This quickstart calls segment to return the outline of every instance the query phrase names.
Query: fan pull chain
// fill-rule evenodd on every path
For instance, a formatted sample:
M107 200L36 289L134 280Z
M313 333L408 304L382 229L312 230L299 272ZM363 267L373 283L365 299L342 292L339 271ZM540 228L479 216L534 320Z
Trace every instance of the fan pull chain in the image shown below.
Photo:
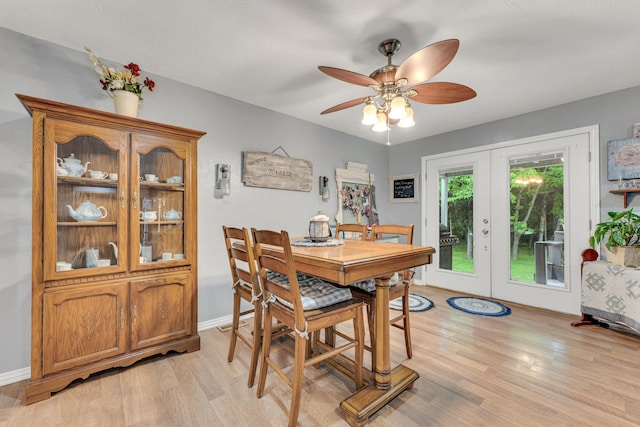
M390 140L390 131L389 118L387 113L387 141L386 145L389 146L391 145Z

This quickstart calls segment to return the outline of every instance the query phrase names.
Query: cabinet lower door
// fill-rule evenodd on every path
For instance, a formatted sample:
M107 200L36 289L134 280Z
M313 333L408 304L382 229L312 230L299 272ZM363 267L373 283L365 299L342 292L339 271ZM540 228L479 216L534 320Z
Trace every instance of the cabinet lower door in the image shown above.
M43 371L45 375L87 364L99 360L125 353L127 346L126 333L128 286L124 284L96 285L68 290L52 290L44 293L43 332Z
M190 274L180 274L131 282L131 314L132 318L131 345L132 349L137 349L161 343L192 334L192 316L191 295L192 280Z

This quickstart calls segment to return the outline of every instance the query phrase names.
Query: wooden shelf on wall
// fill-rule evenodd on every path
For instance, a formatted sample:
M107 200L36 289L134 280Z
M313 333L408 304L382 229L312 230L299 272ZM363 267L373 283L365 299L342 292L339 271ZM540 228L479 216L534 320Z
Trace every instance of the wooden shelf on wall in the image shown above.
M628 207L628 194L631 193L640 193L640 188L637 188L633 189L626 189L610 190L609 192L613 194L622 194L623 196L623 205L625 209Z

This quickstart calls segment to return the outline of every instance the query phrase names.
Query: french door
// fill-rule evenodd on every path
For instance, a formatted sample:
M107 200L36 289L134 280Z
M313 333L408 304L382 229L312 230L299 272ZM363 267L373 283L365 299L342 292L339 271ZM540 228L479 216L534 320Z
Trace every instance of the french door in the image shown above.
M424 276L426 284L471 294L495 298L558 311L576 314L580 313L580 253L587 246L592 215L597 215L594 203L597 199L597 169L590 160L597 138L597 126L489 146L481 151L468 151L428 157L423 162L426 174L424 214L425 224L423 243L437 248L433 263L425 268Z

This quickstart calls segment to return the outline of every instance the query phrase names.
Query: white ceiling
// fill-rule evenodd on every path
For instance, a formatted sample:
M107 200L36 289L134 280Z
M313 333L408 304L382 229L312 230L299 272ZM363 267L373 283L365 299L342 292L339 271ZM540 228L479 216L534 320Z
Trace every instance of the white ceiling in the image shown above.
M378 43L387 38L397 38L403 43L393 62L399 65L405 58L425 45L449 38L460 39L460 48L452 63L430 81L448 81L471 86L479 95L470 101L448 105L414 104L416 127L391 130L391 141L395 144L549 107L625 88L640 85L640 0L326 0L320 1L284 0L137 0L1 0L0 5L0 26L78 50L88 45L100 58L123 64L136 61L144 72L157 74L378 143L386 143L387 133L379 134L360 124L362 107L355 107L322 116L318 113L331 106L374 93L370 89L336 80L318 71L317 65L334 66L367 75L387 62L377 50Z

